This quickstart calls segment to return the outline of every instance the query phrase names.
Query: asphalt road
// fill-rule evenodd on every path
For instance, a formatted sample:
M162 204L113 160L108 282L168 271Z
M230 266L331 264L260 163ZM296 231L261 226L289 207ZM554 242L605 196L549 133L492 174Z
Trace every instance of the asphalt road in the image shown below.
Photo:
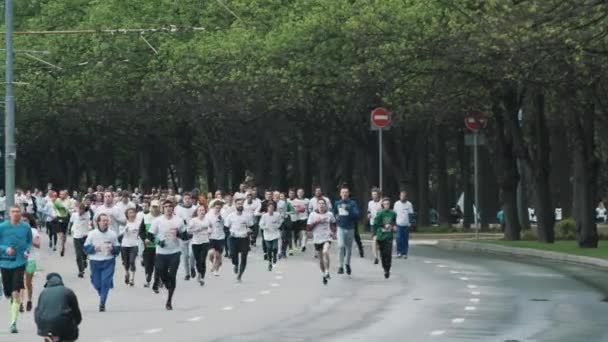
M71 244L64 259L44 248L39 262L43 269L36 277L36 293L40 290L46 272L57 271L63 275L66 284L78 295L84 318L80 341L107 342L130 341L329 341L333 342L386 340L393 341L608 341L608 303L601 301L607 297L594 287L594 283L608 282L608 276L603 272L550 264L528 264L492 257L444 251L432 246L414 245L409 260L394 259L393 277L385 281L380 267L372 264L371 259L354 258L352 278L335 274L337 248L333 245L332 278L326 287L322 284L316 261L310 251L279 262L276 271L268 272L259 252L254 250L241 285L236 283L227 258L219 277L207 276L207 283L203 288L193 281L184 281L180 271L174 302L174 312L164 310L165 293L157 295L142 287L143 273L139 268L134 288L124 285L122 267L118 267L115 279L115 289L111 291L105 313L97 312L98 298L87 279L78 279ZM0 341L37 341L32 313L25 313L20 317L18 335L9 335L6 328L0 330ZM4 299L0 305L0 319L8 329L8 305ZM593 282L584 281L586 273L593 273Z

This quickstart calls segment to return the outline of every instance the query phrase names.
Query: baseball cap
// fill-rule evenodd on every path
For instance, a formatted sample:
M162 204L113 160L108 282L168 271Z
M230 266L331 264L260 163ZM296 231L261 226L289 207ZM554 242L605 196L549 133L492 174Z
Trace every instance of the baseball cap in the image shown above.
M160 207L160 201L156 200L152 200L150 206L152 207L157 206L155 207Z

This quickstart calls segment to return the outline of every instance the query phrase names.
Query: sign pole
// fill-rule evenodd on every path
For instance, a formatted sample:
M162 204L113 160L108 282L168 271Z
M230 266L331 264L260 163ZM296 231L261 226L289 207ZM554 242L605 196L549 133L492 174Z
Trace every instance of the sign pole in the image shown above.
M378 131L379 161L379 185L380 193L382 193L383 185L383 141L382 137L383 133L382 134L383 130L381 127Z
M476 239L479 240L480 223L478 218L479 212L479 188L478 157L478 139L479 131L473 133L474 143L474 198L475 206L474 215L474 219L476 230Z
M6 48L5 71L5 152L3 157L5 158L5 186L6 204L7 212L9 207L14 205L15 181L15 159L16 155L15 136L15 119L14 121L15 112L13 90L13 46L12 42L13 28L13 0L5 0L5 16L6 36L5 40Z

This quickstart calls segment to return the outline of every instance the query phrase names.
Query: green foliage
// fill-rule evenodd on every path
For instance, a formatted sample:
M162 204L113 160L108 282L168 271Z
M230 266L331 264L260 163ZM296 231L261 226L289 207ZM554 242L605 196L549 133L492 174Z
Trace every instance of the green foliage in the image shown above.
M576 221L572 218L566 218L556 224L556 238L562 240L572 240L576 239Z
M329 136L330 151L341 142L361 144L369 137L368 111L377 105L386 105L396 114L395 125L405 135L421 125L432 127L437 124L461 125L463 112L471 108L490 109L493 90L504 81L515 81L531 86L547 87L556 99L564 84L574 77L580 85L606 81L606 34L606 3L591 0L569 1L547 0L516 1L328 0L203 1L197 0L116 0L96 1L74 0L19 0L17 31L119 28L167 28L174 25L179 31L138 34L97 34L50 36L31 35L15 37L16 49L48 50L50 54L41 57L62 68L56 69L19 55L16 66L16 80L29 83L16 89L19 154L31 157L17 164L33 183L63 178L72 166L59 164L66 158L76 166L74 172L115 173L130 171L150 143L167 146L161 153L173 164L185 157L177 140L184 127L193 131L190 144L199 160L216 149L252 161L251 152L239 148L248 141L270 139L278 143L292 140L295 132L304 132L307 145ZM205 27L204 31L188 31L187 27Z

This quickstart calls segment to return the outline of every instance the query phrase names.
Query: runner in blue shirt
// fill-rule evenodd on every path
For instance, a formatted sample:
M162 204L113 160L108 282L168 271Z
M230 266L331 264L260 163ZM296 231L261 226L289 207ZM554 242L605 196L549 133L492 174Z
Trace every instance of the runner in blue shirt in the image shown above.
M30 226L21 220L21 209L17 206L10 207L9 220L0 224L0 270L5 297L10 300L11 304L10 308L11 318L10 333L18 333L16 325L21 301L20 291L24 289L24 274L30 251L32 247L32 232Z

